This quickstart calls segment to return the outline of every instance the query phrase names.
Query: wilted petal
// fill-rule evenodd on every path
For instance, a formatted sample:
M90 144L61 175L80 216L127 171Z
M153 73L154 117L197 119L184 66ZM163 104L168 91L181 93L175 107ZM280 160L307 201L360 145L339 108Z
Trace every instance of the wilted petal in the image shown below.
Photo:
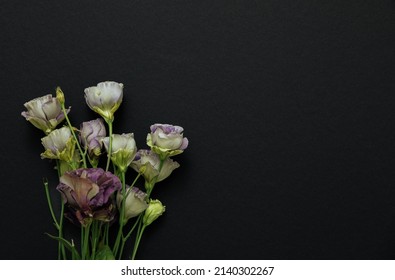
M100 168L90 168L86 169L79 169L65 173L60 179L60 183L57 188L63 195L64 201L70 208L69 217L71 212L81 224L85 226L91 219L95 219L103 221L110 221L114 218L115 212L115 207L112 198L113 193L121 189L121 182L115 175Z

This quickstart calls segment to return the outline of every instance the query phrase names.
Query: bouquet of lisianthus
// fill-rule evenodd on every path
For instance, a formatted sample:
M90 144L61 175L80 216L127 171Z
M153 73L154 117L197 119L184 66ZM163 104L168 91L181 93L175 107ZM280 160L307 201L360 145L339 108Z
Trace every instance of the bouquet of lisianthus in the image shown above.
M44 179L44 186L49 208L57 234L48 236L58 241L58 259L110 259L135 258L143 233L148 226L164 213L165 207L160 201L150 197L155 185L166 178L180 165L170 158L181 153L188 147L188 140L183 135L183 127L166 124L152 124L147 139L148 149L137 150L133 133L121 134L113 134L114 114L121 104L123 97L123 84L114 82L103 82L85 89L85 99L88 106L102 117L97 119L82 123L79 129L73 127L68 116L71 108L66 108L64 94L60 88L56 88L56 97L48 95L34 99L24 104L27 110L21 114L28 121L47 135L41 139L45 150L40 156L54 161L59 178L58 190L62 199L60 213L55 213L51 198L48 180ZM80 238L69 238L64 235L64 218L81 227ZM126 184L126 173L130 168L137 172L132 184ZM124 252L125 244L134 238L134 246L130 253ZM141 176L144 180L145 191L139 189L135 185ZM57 128L65 119L65 126ZM100 158L105 161L101 163L99 168ZM107 123L108 135L105 127ZM110 227L115 229L110 231Z

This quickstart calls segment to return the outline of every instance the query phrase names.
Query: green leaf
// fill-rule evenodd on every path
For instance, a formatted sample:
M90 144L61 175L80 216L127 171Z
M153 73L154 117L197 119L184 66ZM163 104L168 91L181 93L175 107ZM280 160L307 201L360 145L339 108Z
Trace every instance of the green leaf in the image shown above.
M51 235L52 234L45 233L46 235L55 240L56 240L61 243L72 253L73 259L81 259L80 255L79 254L74 245L74 243L71 243L63 238Z
M111 249L106 245L101 245L99 249L96 254L96 260L115 260L115 258Z

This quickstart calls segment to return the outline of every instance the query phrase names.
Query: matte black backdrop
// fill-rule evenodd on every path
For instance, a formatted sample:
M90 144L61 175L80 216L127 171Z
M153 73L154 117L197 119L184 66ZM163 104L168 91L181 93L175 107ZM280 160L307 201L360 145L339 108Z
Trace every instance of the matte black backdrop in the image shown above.
M42 134L20 116L25 101L53 92L56 86L61 86L72 109L71 118L75 125L97 116L84 104L83 89L105 80L113 80L124 83L124 102L116 115L115 133L134 132L139 148L145 147L145 138L150 125L156 122L179 124L184 127L191 146L177 159L181 166L168 181L157 186L153 194L167 205L167 213L150 227L143 239L139 258L146 259L393 259L395 255L395 81L395 0L343 1L272 0L126 1L0 1L1 55L0 60L2 137L0 146L1 174L0 257L4 259L56 259L56 243L45 236L43 232L53 232L42 185L42 177L48 177L54 189L58 182L49 162L40 159Z

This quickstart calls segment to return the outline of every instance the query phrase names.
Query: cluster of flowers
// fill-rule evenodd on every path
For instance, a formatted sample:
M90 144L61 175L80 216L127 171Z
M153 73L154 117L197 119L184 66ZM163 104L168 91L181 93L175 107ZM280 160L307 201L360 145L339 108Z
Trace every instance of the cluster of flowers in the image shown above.
M133 133L121 134L113 134L114 114L122 102L123 96L123 84L114 82L103 82L85 89L85 97L87 105L102 117L97 119L82 123L79 130L72 126L68 117L71 108L66 108L64 94L60 88L56 88L56 97L48 95L34 99L24 104L27 110L21 114L28 121L47 135L41 139L45 150L40 157L56 161L59 178L57 189L62 195L61 213L58 217L53 209L48 184L44 179L45 189L51 215L58 234L49 236L58 241L58 259L120 259L124 257L124 245L134 235L135 240L132 252L128 257L134 260L143 233L146 227L164 213L166 207L158 200L150 197L155 184L167 178L180 165L170 158L183 152L188 147L188 140L183 136L183 127L166 124L157 124L151 125L147 138L148 149L137 150ZM63 217L82 227L78 247L74 239L67 239L64 235ZM138 173L132 184L127 185L125 175L130 167ZM145 192L134 186L141 175L144 179ZM101 155L107 155L105 169L98 167ZM117 232L110 238L110 225L117 225ZM67 124L60 128L55 128L65 120ZM111 161L113 172L109 171ZM105 122L108 127L108 137L106 129Z

